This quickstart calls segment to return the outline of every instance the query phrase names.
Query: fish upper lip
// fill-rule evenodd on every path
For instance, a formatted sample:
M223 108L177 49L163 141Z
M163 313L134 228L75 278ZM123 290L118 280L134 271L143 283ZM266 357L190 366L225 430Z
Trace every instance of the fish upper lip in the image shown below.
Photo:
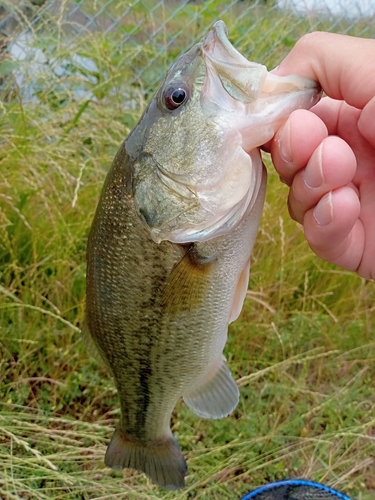
M226 25L221 19L214 24L212 28L206 36L201 42L201 47L202 51L210 60L215 61L223 62L228 65L233 64L237 66L251 66L254 64L249 61L232 45L228 38L227 33L228 33ZM222 58L223 52L224 48L225 59Z

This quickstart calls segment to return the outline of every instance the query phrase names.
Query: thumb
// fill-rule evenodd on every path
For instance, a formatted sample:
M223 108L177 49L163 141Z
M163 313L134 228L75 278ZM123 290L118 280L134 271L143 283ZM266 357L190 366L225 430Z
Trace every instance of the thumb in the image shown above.
M375 40L323 32L313 32L302 37L278 67L272 72L280 76L294 74L312 79L318 82L326 94L333 99L345 100L349 105L362 109L375 95Z

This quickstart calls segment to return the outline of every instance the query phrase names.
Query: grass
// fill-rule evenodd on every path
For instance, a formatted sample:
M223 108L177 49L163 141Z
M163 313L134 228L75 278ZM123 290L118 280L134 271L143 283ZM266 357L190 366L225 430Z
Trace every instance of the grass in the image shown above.
M102 458L120 412L113 384L104 370L84 351L79 332L84 315L85 257L86 239L104 176L119 145L138 118L159 78L169 63L189 40L179 33L188 21L190 37L197 37L219 14L228 23L232 40L253 59L274 66L301 34L317 27L367 36L374 29L370 22L358 22L355 28L345 21L301 19L257 5L227 8L228 1L189 5L172 18L167 6L146 17L141 5L134 5L128 14L135 20L107 36L85 33L68 48L56 39L62 21L49 15L33 28L39 41L59 62L70 61L72 70L68 76L58 78L47 64L33 85L38 90L33 102L25 102L23 91L9 77L10 69L21 69L5 58L0 63L0 72L4 80L1 109L0 202L0 499L208 499L234 499L265 482L288 477L307 477L339 488L357 500L371 500L375 493L375 401L374 284L321 261L310 252L299 226L287 217L286 192L268 162L270 177L262 224L253 254L250 290L240 319L231 326L225 355L241 389L241 402L231 417L217 421L198 419L180 401L173 415L172 427L190 464L186 490L175 493L163 492L152 486L143 475L133 471L115 472L104 467ZM74 51L95 61L98 71L77 70L70 57ZM163 20L169 20L152 45L143 39ZM137 24L142 26L126 44L124 38ZM78 97L77 88L91 93ZM25 73L27 62L19 63Z

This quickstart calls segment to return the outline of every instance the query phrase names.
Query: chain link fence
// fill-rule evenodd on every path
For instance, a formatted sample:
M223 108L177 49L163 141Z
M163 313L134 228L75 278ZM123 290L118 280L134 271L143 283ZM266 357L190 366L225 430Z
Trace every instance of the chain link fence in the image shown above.
M14 98L14 90L25 101L36 100L53 89L53 94L62 89L76 98L88 98L102 99L119 88L131 108L135 93L141 91L146 100L150 92L154 91L172 60L198 40L217 19L221 18L227 23L230 38L247 57L270 66L276 65L300 36L309 31L323 30L369 37L375 37L375 0L210 0L206 1L192 0L11 0L0 2L0 76L5 98Z

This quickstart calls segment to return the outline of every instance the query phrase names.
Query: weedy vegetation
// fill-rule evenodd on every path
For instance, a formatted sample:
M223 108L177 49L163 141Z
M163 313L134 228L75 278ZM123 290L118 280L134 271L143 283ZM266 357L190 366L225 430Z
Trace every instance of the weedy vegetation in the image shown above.
M120 413L115 388L106 371L87 354L79 335L84 315L85 249L87 236L104 177L119 146L141 114L166 68L182 49L220 17L229 25L230 37L242 52L272 68L304 32L322 29L371 37L375 26L365 19L351 28L349 22L281 13L271 4L257 4L244 15L243 1L229 8L227 2L189 3L174 15L175 1L156 9L153 2L135 2L117 29L104 34L87 30L65 42L61 12L45 14L32 28L32 45L47 54L48 62L13 61L3 52L0 68L2 82L0 168L0 493L1 499L201 499L234 499L265 482L288 477L307 477L339 488L357 500L373 500L375 493L375 285L317 259L307 247L300 227L288 217L286 206L287 189L279 180L267 158L269 185L261 228L253 254L251 283L241 318L230 327L226 356L241 389L241 402L232 416L218 421L199 419L180 402L174 412L172 425L190 466L185 491L164 493L135 471L116 472L103 467L104 452ZM146 36L157 21L164 25L151 41ZM91 61L96 65L78 63L73 54ZM53 65L65 68L58 77ZM119 2L112 3L115 18ZM143 18L142 30L136 23ZM132 37L124 43L124 34Z

